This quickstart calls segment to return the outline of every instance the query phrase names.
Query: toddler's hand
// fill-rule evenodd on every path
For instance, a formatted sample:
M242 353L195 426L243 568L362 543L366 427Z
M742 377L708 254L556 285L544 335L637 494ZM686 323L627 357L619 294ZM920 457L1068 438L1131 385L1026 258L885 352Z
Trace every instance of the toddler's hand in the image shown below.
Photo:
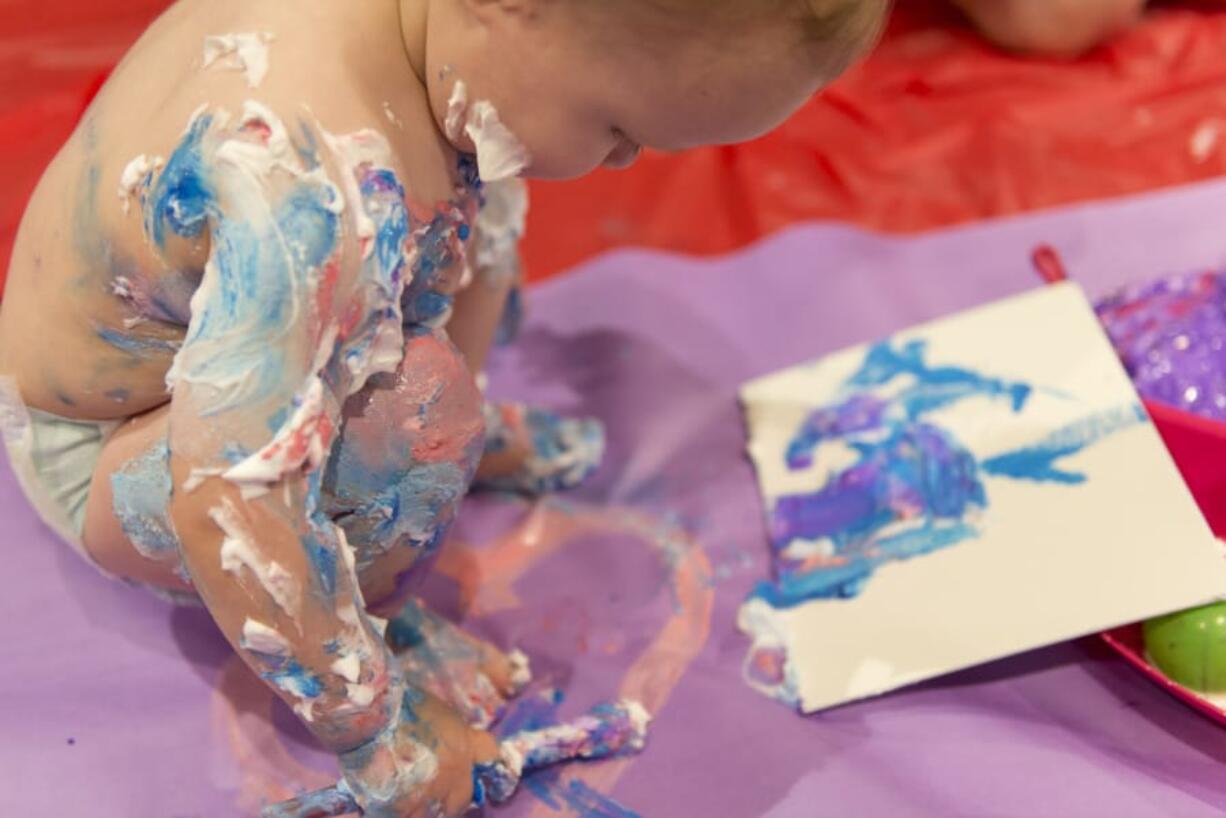
M365 745L340 756L346 783L364 810L364 818L453 818L467 812L472 807L474 768L500 760L498 742L487 732L471 728L457 712L433 697L410 689L406 694L397 726Z

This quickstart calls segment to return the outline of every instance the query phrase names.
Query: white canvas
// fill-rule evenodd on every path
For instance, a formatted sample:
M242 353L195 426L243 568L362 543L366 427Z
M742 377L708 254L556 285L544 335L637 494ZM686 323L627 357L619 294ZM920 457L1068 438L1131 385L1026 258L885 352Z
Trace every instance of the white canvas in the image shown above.
M785 548L783 581L766 582L742 611L741 625L756 641L746 667L750 683L811 713L977 664L1226 596L1226 562L1085 299L1076 286L1065 283L903 332L881 345L864 345L749 383L742 392L755 462L773 538ZM844 406L841 424L830 411L815 426L826 431L810 448L799 444L800 432L817 409Z

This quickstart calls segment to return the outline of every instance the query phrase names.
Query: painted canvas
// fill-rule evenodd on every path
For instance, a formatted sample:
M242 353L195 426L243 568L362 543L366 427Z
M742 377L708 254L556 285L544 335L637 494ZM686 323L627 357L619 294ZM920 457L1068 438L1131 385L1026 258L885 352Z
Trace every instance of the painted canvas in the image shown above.
M1074 284L1062 284L980 308L752 382L741 391L764 504L775 575L761 582L741 610L740 626L754 641L744 669L752 687L811 713L987 661L1226 596L1226 559L1209 531L1085 298Z

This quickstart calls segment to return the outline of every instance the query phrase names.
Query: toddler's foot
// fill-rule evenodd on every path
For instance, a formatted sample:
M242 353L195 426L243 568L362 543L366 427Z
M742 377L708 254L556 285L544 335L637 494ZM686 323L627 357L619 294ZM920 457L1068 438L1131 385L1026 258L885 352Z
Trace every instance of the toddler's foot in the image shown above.
M603 425L596 419L566 419L546 410L517 404L486 404L487 443L473 487L479 490L507 491L535 496L577 487L599 466L604 454L605 438Z
M527 657L518 651L504 653L491 645L466 633L457 626L412 600L387 624L386 640L396 654L410 684L450 704L474 727L486 729L500 718L508 701L523 691L532 679Z

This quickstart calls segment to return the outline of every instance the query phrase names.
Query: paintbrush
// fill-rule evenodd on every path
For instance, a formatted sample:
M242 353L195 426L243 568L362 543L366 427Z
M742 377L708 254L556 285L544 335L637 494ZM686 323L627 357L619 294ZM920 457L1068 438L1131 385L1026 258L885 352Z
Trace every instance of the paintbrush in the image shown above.
M623 752L640 751L643 747L651 717L638 702L624 701L616 704L601 705L578 719L559 725L515 734L500 742L501 761L478 766L474 771L474 807L488 802L504 803L513 795L525 773L567 761L605 758ZM361 813L361 809L345 784L336 786L264 808L261 818L328 818Z

